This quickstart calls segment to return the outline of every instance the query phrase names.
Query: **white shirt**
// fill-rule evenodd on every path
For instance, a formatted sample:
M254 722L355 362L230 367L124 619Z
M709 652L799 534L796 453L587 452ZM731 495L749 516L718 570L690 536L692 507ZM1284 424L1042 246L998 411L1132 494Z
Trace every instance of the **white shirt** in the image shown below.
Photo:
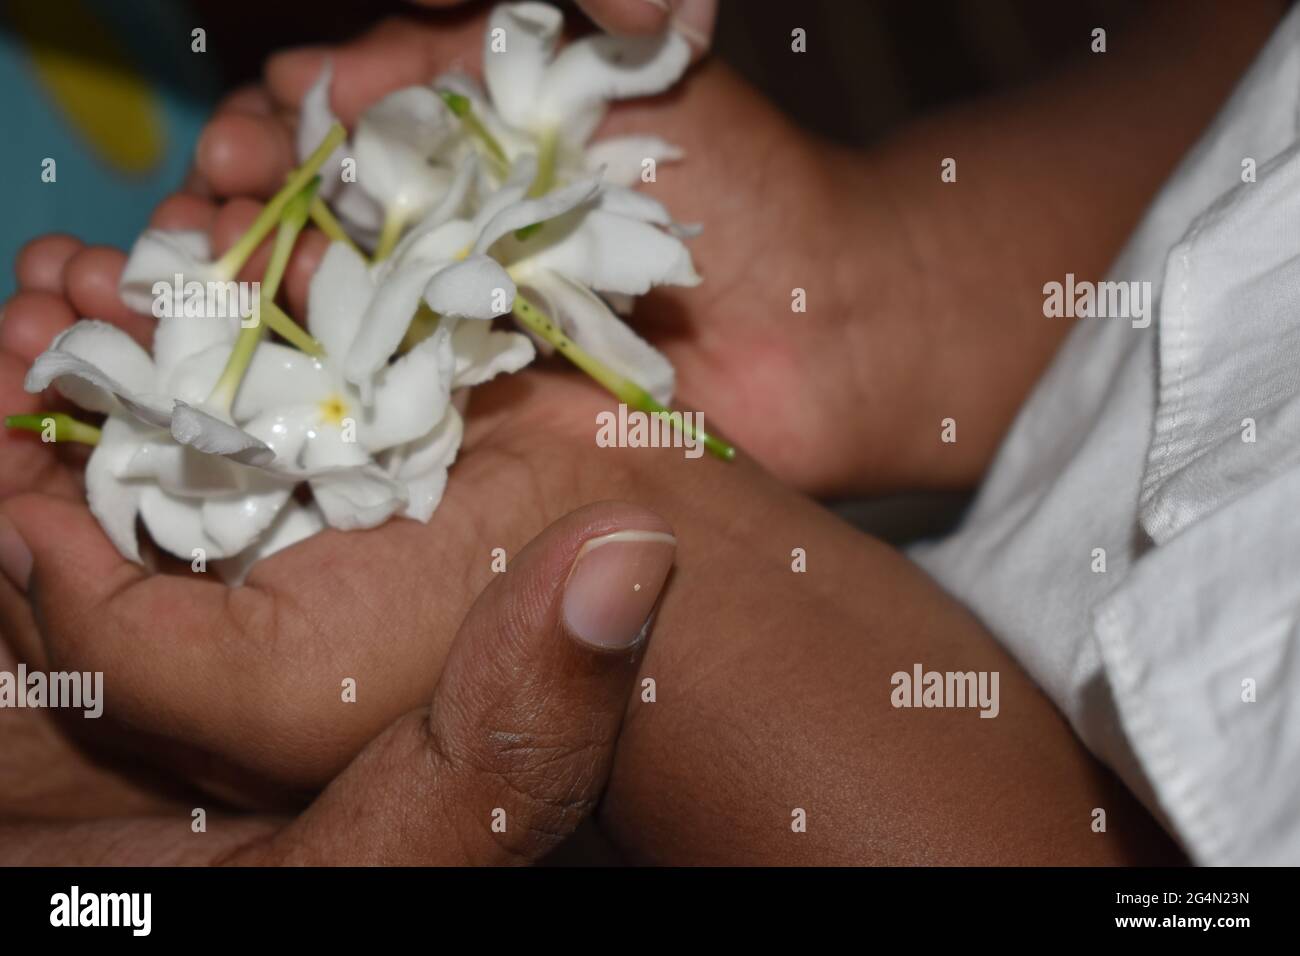
M963 525L950 539L916 548L913 555L941 584L974 610L1059 706L1090 749L1111 766L1166 824L1197 862L1207 864L1300 864L1300 328L1300 8L1279 27L1222 112L1162 190L1107 278L1152 283L1154 322L1142 329L1126 318L1081 318L1015 423Z

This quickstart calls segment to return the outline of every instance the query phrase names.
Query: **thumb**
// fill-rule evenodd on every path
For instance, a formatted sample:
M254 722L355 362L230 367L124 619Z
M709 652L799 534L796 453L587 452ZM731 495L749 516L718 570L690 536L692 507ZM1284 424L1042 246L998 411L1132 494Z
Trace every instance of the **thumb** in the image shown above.
M460 628L429 707L404 716L373 741L296 822L230 862L431 865L498 864L536 861L560 843L594 807L603 792L653 610L675 558L676 543L666 522L649 510L607 501L575 511L543 530L480 595Z

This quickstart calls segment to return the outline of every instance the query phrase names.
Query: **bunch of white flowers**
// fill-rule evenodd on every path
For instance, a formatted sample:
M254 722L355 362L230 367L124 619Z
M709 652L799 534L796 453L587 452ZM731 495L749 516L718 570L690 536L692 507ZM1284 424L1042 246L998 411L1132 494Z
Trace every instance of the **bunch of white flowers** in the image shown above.
M138 562L137 516L159 546L189 561L202 554L239 580L253 562L324 528L370 528L398 515L426 522L437 507L460 444L466 389L532 362L536 344L562 353L630 406L666 416L673 389L672 365L615 314L653 286L699 283L680 228L660 203L628 188L648 160L679 160L681 151L651 136L588 142L610 100L660 92L677 80L690 60L686 42L673 33L651 40L595 36L556 51L563 16L545 3L499 5L491 15L484 46L485 90L461 74L391 93L361 115L350 142L329 109L331 71L328 64L302 103L298 133L302 163L238 243L214 260L204 234L148 230L136 242L122 277L120 295L133 308L159 315L151 355L116 327L88 318L67 329L33 365L25 385L32 392L53 386L71 402L107 418L99 428L59 415L10 419L17 427L55 426L56 437L95 443L86 471L88 504L119 551ZM305 331L274 300L298 234L310 218L333 240L311 281ZM238 276L257 246L274 231L273 253L250 310L232 310ZM494 327L509 315L526 333ZM697 435L717 453L731 455L717 440Z

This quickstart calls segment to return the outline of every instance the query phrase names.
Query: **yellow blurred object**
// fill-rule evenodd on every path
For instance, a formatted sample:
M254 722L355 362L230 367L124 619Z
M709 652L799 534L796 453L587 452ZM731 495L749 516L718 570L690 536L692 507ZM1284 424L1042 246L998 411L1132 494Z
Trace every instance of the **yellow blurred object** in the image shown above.
M156 96L107 27L79 0L49 0L39 3L10 0L4 10L25 45L39 79L76 130L86 138L101 159L123 173L145 173L163 159L165 140L163 120Z

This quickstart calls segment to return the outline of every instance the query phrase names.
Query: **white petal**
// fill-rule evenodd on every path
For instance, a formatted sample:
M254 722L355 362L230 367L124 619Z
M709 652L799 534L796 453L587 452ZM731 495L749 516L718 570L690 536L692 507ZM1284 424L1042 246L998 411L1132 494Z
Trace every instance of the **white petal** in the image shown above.
M452 347L455 358L455 369L452 380L452 388L463 388L481 384L503 373L513 373L529 364L536 354L531 340L524 334L493 330L490 323L475 321L461 321L456 324L452 339Z
M343 363L344 377L361 389L364 401L370 401L371 378L388 362L403 338L420 302L430 278L438 268L438 263L415 261L403 265L391 271L378 286L362 321L361 326Z
M516 288L509 275L499 263L484 255L474 255L462 261L453 263L439 270L428 282L424 291L424 301L441 316L489 319L508 313L514 301Z
M393 92L366 110L359 120L354 138L354 149L358 180L364 189L387 210L400 210L409 218L421 216L440 197L452 180L451 171L430 166L429 161L441 145L458 131L458 123L438 95L426 86L413 86Z
M491 220L499 213L510 206L523 200L536 178L538 166L535 154L527 153L518 157L513 163L508 176L501 186L484 199L474 216L473 223L475 236L480 235Z
M286 406L317 403L332 397L341 385L337 368L329 358L317 359L290 347L264 342L258 347L239 387L233 410L235 421L244 421L270 410Z
M123 409L151 423L166 425L169 412L166 403L152 394L155 374L153 364L148 355L133 339L119 328L97 320L82 320L58 335L48 350L38 357L26 376L25 387L30 393L42 391L53 383L61 394L82 408L107 415Z
M310 482L315 500L326 520L333 527L348 530L374 527L382 523L406 505L407 493L404 485L387 476L378 466L373 465L360 468L349 468L321 474L312 478Z
M138 238L131 251L119 282L119 295L129 308L147 315L154 314L155 284L162 282L171 290L179 273L183 283L189 281L203 282L215 277L212 269L210 244L206 232L148 229Z
M662 203L643 193L621 186L606 186L602 187L596 206L605 211L644 222L664 226L669 226L674 223L666 208Z
M259 561L306 539L327 527L318 509L314 504L302 506L290 501L280 512L268 530L249 547L241 551L236 557L224 561L216 568L229 586L237 586L243 583L253 566Z
M239 327L238 319L228 319L177 315L160 319L154 333L153 352L156 366L158 387L165 392L169 381L179 366L188 359L209 349L220 346L228 353L237 338Z
M607 307L603 301L584 287L553 274L532 276L527 283L545 302L551 316L576 343L612 369L648 391L656 400L665 405L670 404L674 387L675 375L672 365L662 354L642 339Z
M364 190L358 182L346 181L341 186L331 201L338 218L347 228L351 236L366 248L372 249L376 241L384 219L384 213L381 205Z
M389 261L380 265L376 271L383 281L395 268L420 263L444 265L471 247L477 233L470 222L462 219L454 219L416 234L409 234L413 241L404 248L400 259L394 254Z
M289 499L293 486L293 480L279 479L260 471L254 486L239 494L206 499L202 505L202 521L205 532L222 547L226 555L237 554L252 544L270 526Z
M301 464L303 449L319 423L321 415L319 406L313 403L279 407L264 413L248 421L244 426L245 431L271 448L275 455L274 461L266 468L274 473L290 477L305 477Z
M121 464L116 474L120 478L151 480L169 493L181 497L207 497L241 492L247 485L249 475L256 472L222 456L205 454L192 447L176 443L165 433L156 433L157 437L139 443L131 457Z
M322 345L327 355L337 360L346 355L374 291L368 263L353 249L344 242L334 242L328 248L310 282L308 304L308 330Z
M591 209L584 212L580 223L527 258L528 267L551 270L598 291L639 295L658 285L695 286L701 281L693 266L689 250L681 241L648 223L600 209Z
M455 408L448 408L447 413L437 427L420 440L398 448L390 459L390 474L405 485L408 501L402 512L403 516L426 523L439 504L446 486L448 468L455 460L463 435L463 421Z
M441 323L434 333L393 364L382 370L375 382L373 405L365 409L360 432L367 450L373 453L417 439L428 433L443 416L449 406L451 381L455 360L452 351L452 337L449 329Z
M604 169L603 182L617 186L631 186L641 181L645 160L649 159L659 163L680 161L685 155L682 149L658 137L633 135L622 137L614 137L598 141L588 146L585 152L585 162L588 169Z
M500 238L523 227L547 221L567 213L596 196L600 182L598 176L592 176L552 191L541 197L516 202L497 212L485 225L474 246L474 253L485 253Z
M674 30L655 37L617 37L606 35L593 35L570 44L563 49L546 72L535 106L537 117L542 123L560 125L571 142L582 143L588 139L603 115L606 103L611 100L655 94L667 89L682 75L690 61L690 44Z
M340 219L363 238L369 238L382 224L383 213L379 206L356 182L343 180L343 164L350 151L349 144L343 143L336 148L322 165L320 195L333 204ZM315 82L305 95L300 107L297 126L297 154L300 161L305 160L320 144L337 120L330 106L333 71L331 62L327 60Z
M171 422L171 433L175 440L209 454L221 455L243 464L261 466L270 464L275 459L275 453L271 448L247 432L207 412L177 400L173 410Z
M483 59L485 80L494 104L506 121L518 127L526 127L533 118L533 106L547 68L551 61L563 22L563 15L552 6L541 3L501 4L493 9L485 36Z
M206 533L203 526L201 501L171 496L155 485L143 485L141 492L140 505L142 518L155 542L166 551L187 561L193 560L193 549L202 549L205 559L213 560L227 556L222 547Z
M317 79L308 90L302 99L298 116L296 142L297 158L301 162L317 149L338 120L330 105L333 74L332 62L327 58ZM333 198L343 184L341 174L343 160L347 157L346 144L340 144L330 155L321 167L320 195L325 198Z
M117 477L123 467L134 454L140 440L140 432L126 420L114 416L107 419L102 426L100 440L87 462L85 476L88 505L108 537L122 555L135 562L140 562L135 525L140 506L141 484Z
M455 175L443 196L417 225L406 234L394 249L390 258L393 263L400 263L409 258L430 257L429 251L424 245L425 238L461 216L473 194L481 173L481 166L476 156L471 154L457 167ZM434 258L449 258L459 249L473 240L471 236L458 245Z

